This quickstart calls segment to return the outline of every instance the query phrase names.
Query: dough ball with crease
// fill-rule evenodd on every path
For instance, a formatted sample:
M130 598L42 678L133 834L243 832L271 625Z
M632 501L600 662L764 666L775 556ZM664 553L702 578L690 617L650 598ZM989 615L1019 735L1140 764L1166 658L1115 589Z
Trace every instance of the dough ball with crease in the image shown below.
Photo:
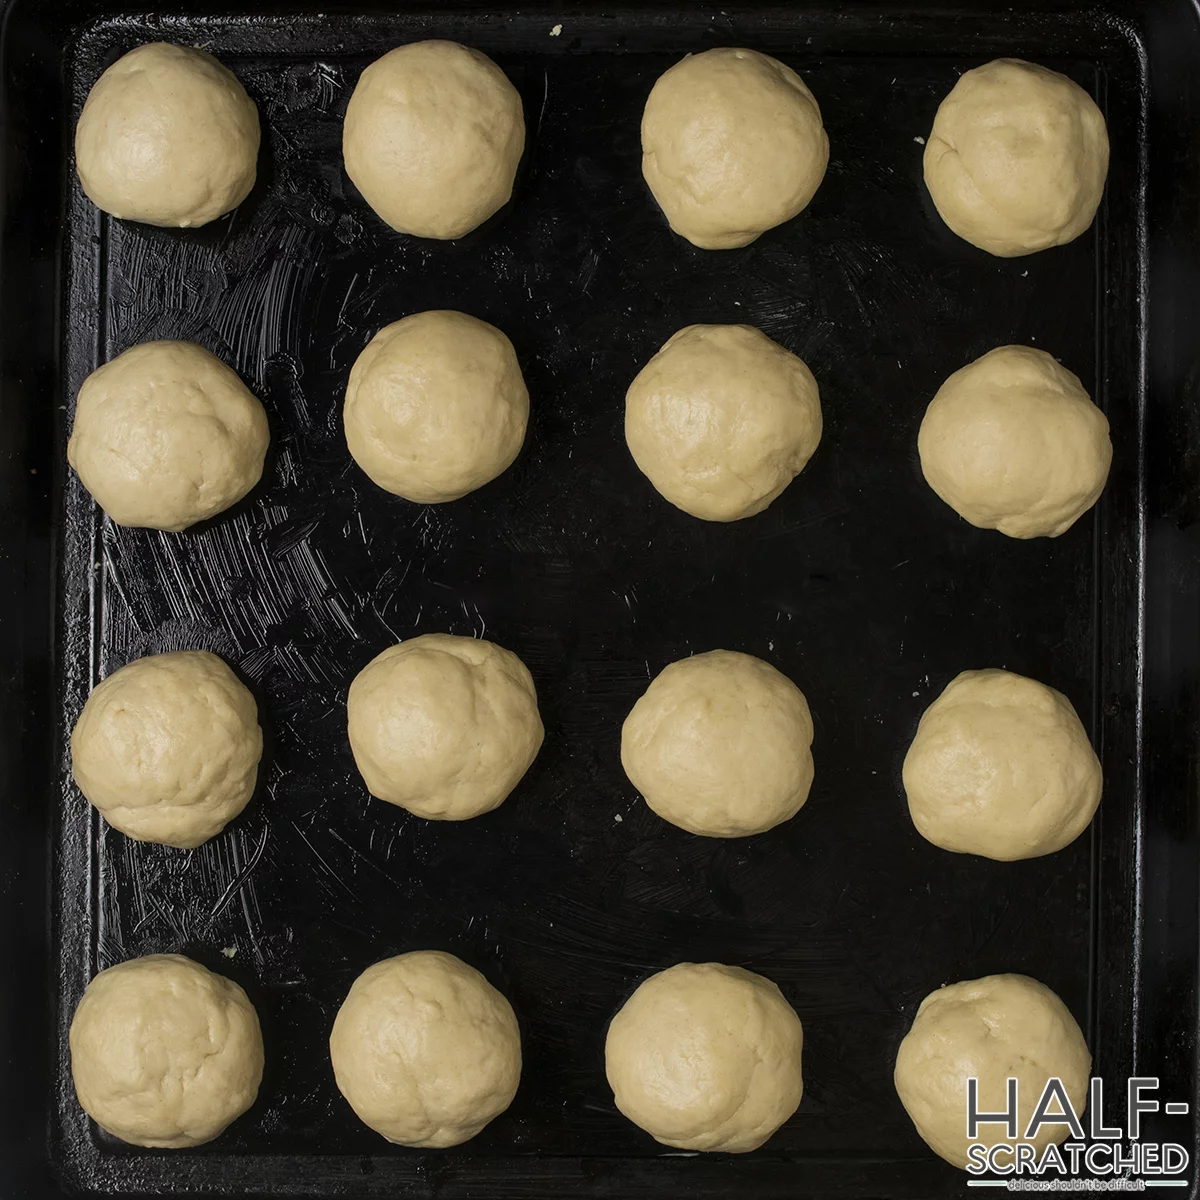
M923 999L912 1025L899 1047L893 1079L900 1099L922 1138L936 1153L960 1169L968 1165L967 1108L968 1078L978 1079L978 1112L1001 1112L1007 1109L1007 1078L1018 1079L1018 1138L1009 1138L1006 1124L980 1124L975 1144L988 1147L1001 1142L1033 1145L1038 1157L1047 1146L1064 1142L1070 1130L1063 1124L1042 1125L1032 1140L1023 1137L1049 1078L1059 1078L1078 1116L1085 1112L1092 1060L1081 1029L1061 999L1044 984L1021 974L1000 974L941 987Z
M74 1014L69 1033L72 1078L80 1105L102 1129L128 1143L153 1148L187 1148L210 1142L253 1104L265 1064L258 1016L242 988L183 955L157 954L129 960L100 972L88 986Z
M738 837L763 832L791 818L806 802L814 774L812 753L813 726L806 698L788 678L766 662L743 653L719 649L673 662L657 676L626 718L622 729L621 760L628 777L657 815L692 833L715 837Z
M519 1084L522 1060L519 1028L510 1003L479 972L449 953L418 950L373 964L355 980L335 1019L328 1045L338 1088L363 1122L391 1142L412 1147L445 1148L467 1141L510 1105Z
M139 658L106 677L91 693L75 725L70 744L73 776L81 791L113 827L135 839L192 849L215 835L246 806L254 791L263 744L254 697L219 657L207 651L178 651Z
M729 249L747 245L769 229L792 219L807 206L823 180L829 157L829 144L817 102L798 74L774 58L752 50L722 47L689 56L666 71L656 82L645 105L641 128L644 178L674 231L703 249Z
M264 408L231 368L199 345L177 341L153 341L132 347L89 375L78 394L67 456L87 490L116 524L178 532L224 511L247 494L261 478L270 432Z
M349 451L362 470L381 488L417 503L439 503L457 499L493 480L510 466L522 447L529 414L529 397L513 346L503 333L486 322L455 311L428 311L409 316L384 327L361 352L351 371L345 397L344 426Z
M1089 824L1099 804L1102 788L1102 768L1075 709L1064 695L1041 683L1006 670L967 670L956 677L924 713L903 764L903 781L913 822L924 838L945 849L1005 861L1037 857L1056 852L1076 839Z
M458 239L488 219L509 200L526 139L521 97L501 69L483 53L446 40L427 40L397 47L363 70L348 104L343 127L343 157L347 174L374 211L395 230L433 239Z
M83 190L96 206L114 216L160 226L201 226L239 206L255 183L260 131L257 108L233 73L204 50L153 42L128 52L104 72L89 92L74 135L76 164Z
M663 1144L685 1150L742 1153L759 1148L797 1110L803 1094L802 1066L803 1030L800 1020L774 982L744 969L715 963L682 963L652 976L641 984L610 1023L605 1046L606 1074L620 1112Z
M644 367L627 390L624 433L634 461L661 495L681 510L707 521L735 521L754 515L768 507L806 465L818 445L823 427L818 386L806 363L755 329L744 325L693 325L676 332Z
M925 413L917 439L922 472L933 490L963 518L979 528L993 528L1013 538L1058 537L1097 502L1107 480L1113 454L1108 421L1075 376L1042 350L1021 346L1000 346L950 376L941 386Z
M1086 91L1064 75L1018 59L999 59L964 73L940 105L924 149L924 177L938 213L954 233L987 252L1000 257L1020 256L1073 241L1090 227L1102 197L1108 169L1109 145L1104 116Z
M355 761L371 794L427 819L463 820L491 811L504 801L534 761L544 736L532 677L516 655L486 640L442 634L426 634L389 647L362 669L351 684L348 699L348 735Z

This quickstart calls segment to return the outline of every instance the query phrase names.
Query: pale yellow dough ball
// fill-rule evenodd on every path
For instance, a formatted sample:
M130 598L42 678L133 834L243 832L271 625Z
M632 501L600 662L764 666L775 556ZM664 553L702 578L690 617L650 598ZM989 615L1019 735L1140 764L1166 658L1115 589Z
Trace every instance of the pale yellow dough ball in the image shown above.
M475 1136L488 1122L508 1108L516 1092L521 1074L520 1031L510 1003L477 971L447 952L418 951L383 960L364 971L355 981L334 1022L329 1044L336 1084L359 1118L390 1142L413 1147L442 1148L457 1145Z
M740 652L717 650L673 662L657 676L626 718L622 728L621 761L628 777L657 815L692 833L715 837L739 837L762 832L791 818L806 801L814 774L812 753L813 726L806 698L790 680L764 661Z
M899 1049L893 1077L897 1091L919 1134L936 1153L959 1168L967 1167L970 1142L967 1136L967 1079L978 1079L978 1112L1001 1112L1007 1108L1007 1078L1018 1079L1018 1138L1010 1139L1004 1124L980 1124L974 1144L989 1147L998 1143L1026 1142L1038 1153L1069 1136L1066 1125L1043 1125L1032 1140L1023 1137L1048 1078L1059 1078L1078 1116L1085 1111L1092 1059L1079 1026L1059 997L1042 983L1020 974L1001 974L944 986L926 997Z
M999 59L965 73L940 105L924 151L924 179L940 215L954 233L991 254L1004 257L1021 256L1074 240L1091 226L1105 187L1110 145L1104 117L1088 93L1065 76L1038 65L1014 59Z
M532 678L518 656L486 640L429 633L388 648L369 663L354 679L348 695L348 735L355 761L371 794L429 820L464 820L499 807L532 764L544 737Z
M903 781L913 822L924 838L947 850L1008 861L1052 854L1075 840L1089 824L1099 804L1102 788L1102 766L1070 701L1059 692L1039 682L1006 670L965 671L954 679L925 712L903 764Z
M749 49L719 48L686 57L658 78L646 103L641 128L644 178L674 231L703 249L728 249L747 245L769 229L793 218L808 205L824 177L830 149L817 101L798 75L776 59Z
M453 42L432 39L398 47L365 68L347 106L343 132L343 153L346 172L376 214L397 231L438 239L458 239L481 224L509 200L526 139L521 97L505 75L486 55Z
M128 52L104 72L89 93L74 134L76 165L84 192L101 209L114 216L160 226L198 227L230 211L243 201L254 185L260 136L257 108L233 73L205 51L163 43L149 43Z
M265 1063L258 1016L243 990L235 983L180 955L150 955L125 962L99 973L88 986L72 1020L69 1037L73 1083L82 1108L103 1129L126 1142L145 1147L187 1148L211 1141L255 1102Z
M1078 378L1042 350L1020 346L1001 346L949 376L926 410L917 439L922 472L933 490L963 518L979 528L993 528L1013 538L1058 537L1097 502L1107 480L1113 454L1107 418L1091 400Z
M181 651L148 656L135 660L106 678L92 691L71 733L72 774L81 791L113 827L135 839L191 849L215 835L246 806L254 791L263 744L254 697L219 657L206 651Z
M231 368L199 345L177 341L153 341L131 348L90 374L78 392L67 458L92 496L116 524L177 532L224 511L246 495L261 478L270 433L264 408Z
M625 410L625 438L634 461L661 495L681 510L704 520L735 521L754 515L768 507L803 469L819 444L823 424L818 385L806 363L755 329L744 325L692 325L677 332L644 367L627 390Z
M803 1030L799 1019L774 982L744 969L713 963L682 963L645 979L612 1020L605 1044L606 1072L618 1110L661 1143L684 1150L742 1153L757 1149L797 1110L803 1094L802 1066Z
M512 464L523 444L529 413L529 397L513 346L503 333L486 322L455 311L427 311L404 318L383 328L361 352L350 373L344 404L344 430L350 454L372 481L389 492L419 503L441 503L459 498L495 479Z

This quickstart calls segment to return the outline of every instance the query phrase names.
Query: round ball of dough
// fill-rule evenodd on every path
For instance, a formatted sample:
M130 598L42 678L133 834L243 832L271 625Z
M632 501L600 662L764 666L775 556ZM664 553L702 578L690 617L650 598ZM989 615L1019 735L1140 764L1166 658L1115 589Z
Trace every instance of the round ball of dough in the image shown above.
M657 815L692 833L717 837L738 837L763 832L791 818L806 802L815 771L810 749L814 731L808 705L801 691L774 667L745 653L717 650L673 662L657 676L626 718L622 728L621 761L628 777Z
M1019 346L1001 346L951 375L937 392L922 421L917 441L922 471L933 490L969 523L982 528L995 528L1012 538L1058 537L1096 502L1106 483L1113 454L1107 418L1092 402L1078 379L1042 350Z
M428 819L464 820L493 810L504 801L535 759L544 735L532 678L517 655L483 639L429 633L388 648L369 663L354 679L348 695L348 733L354 759L371 795Z
M705 520L734 521L763 512L805 466L818 445L823 428L818 386L806 363L752 327L741 325L692 325L677 332L638 374L626 394L625 437L634 461L662 496L683 511Z
M79 391L67 456L88 491L116 524L177 532L225 510L248 493L260 479L270 434L263 406L227 365L198 345L177 341L154 341L131 348L90 374Z
M75 133L76 166L84 192L99 208L113 216L161 226L200 226L234 209L249 194L255 182L260 133L257 109L233 73L205 51L163 43L149 43L128 52L102 74L87 96Z
M215 835L246 806L254 790L263 741L254 698L219 657L206 651L181 651L139 658L107 677L91 692L71 735L72 776L83 793L112 826L134 839L192 849Z
M529 397L511 341L487 322L453 311L427 311L410 316L384 327L360 353L351 371L345 397L344 426L349 451L362 470L381 488L417 503L438 503L457 499L498 477L514 461L523 443L529 412Z
M924 150L924 179L939 214L954 233L989 253L1003 257L1021 256L1071 241L1090 227L1102 197L1108 168L1109 146L1105 120L1093 100L1080 86L1059 73L1016 59L1000 59L965 73L940 105Z
M1048 1078L1059 1077L1077 1114L1084 1113L1092 1060L1080 1028L1059 997L1040 982L1022 975L1004 973L942 987L924 999L897 1055L894 1080L899 1097L922 1138L939 1155L960 1169L967 1166L967 1079L978 1079L978 1111L1001 1112L1007 1108L1007 1078L1018 1079L1018 1135L1024 1135ZM1065 1125L1042 1125L1033 1139L1009 1138L1005 1124L980 1124L975 1143L989 1147L997 1143L1027 1142L1040 1154L1048 1145L1062 1143L1069 1131Z
M185 1149L213 1140L255 1101L265 1062L257 1014L241 986L180 955L150 955L125 962L100 972L90 983L74 1014L69 1035L72 1076L82 1109L103 1129L126 1142L145 1147Z
M484 54L449 41L431 40L404 45L387 53L364 70L348 103L343 130L343 157L347 174L376 214L396 231L437 239L456 239L476 228L509 200L526 139L521 97L503 72Z
M612 1020L606 1040L606 1073L619 1111L661 1143L686 1150L741 1153L757 1149L796 1111L804 1092L801 1065L803 1034L801 1022L774 982L743 969L714 963L682 963L645 979Z
M646 103L641 128L644 178L674 231L704 250L734 248L748 245L765 231L796 216L807 206L823 179L830 154L818 104L798 74L772 57L747 49L719 48L689 56L669 69L656 82Z
M966 671L956 677L925 712L903 764L903 781L913 822L923 837L944 849L1006 861L1038 857L1055 852L1072 842L1089 824L1101 798L1102 768L1073 706L1065 696L1046 685L1006 670Z
M477 971L447 952L418 951L380 961L358 976L336 1017L330 1037L330 1053L337 1086L362 1121L391 1142L412 1147L443 1148L466 1142L509 1106L517 1090L521 1072L520 1030L508 1000Z

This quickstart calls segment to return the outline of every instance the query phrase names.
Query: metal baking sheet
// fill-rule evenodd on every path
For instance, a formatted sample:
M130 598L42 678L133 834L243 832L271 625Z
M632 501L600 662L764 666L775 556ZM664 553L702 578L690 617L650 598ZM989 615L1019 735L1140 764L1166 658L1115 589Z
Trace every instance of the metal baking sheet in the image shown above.
M2 42L7 92L1 405L15 435L0 478L12 515L0 553L23 567L3 587L10 836L11 961L48 983L48 1014L22 1017L16 973L0 1001L16 1076L0 1085L11 1125L13 1195L534 1196L960 1196L966 1178L934 1157L912 1129L890 1082L896 1047L923 995L941 983L1007 969L1030 973L1056 989L1083 1024L1101 1076L1121 1082L1136 1066L1191 1095L1195 1042L1197 604L1193 331L1174 297L1187 294L1195 165L1171 174L1197 101L1187 57L1200 43L1189 5L919 7L850 4L474 8L400 4L384 15L337 4L117 12L78 0L53 13L16 0ZM777 981L806 1025L804 1102L763 1151L741 1157L672 1155L616 1113L602 1070L605 1023L643 976L679 960L745 964ZM183 951L239 980L259 1008L269 1061L258 1103L219 1140L193 1151L136 1151L97 1132L73 1101L64 1032L88 978L118 960L158 951ZM1052 683L1075 702L1103 759L1107 791L1093 830L1058 855L1012 865L950 855L922 841L907 818L899 767L922 710L958 670L1001 665ZM98 362L153 336L198 340L234 366L267 406L274 441L263 483L233 511L182 536L118 528L101 519L62 459L74 391ZM268 741L259 793L226 832L192 853L135 843L104 827L69 781L64 742L93 682L136 656L186 646L221 652L255 689ZM632 464L621 435L624 388L655 349L683 324L752 323L808 361L821 386L825 437L806 470L764 515L730 525L699 523L664 503ZM352 978L377 959L413 948L447 948L481 969L512 999L524 1034L525 1072L513 1107L466 1145L438 1153L390 1147L358 1121L335 1089L325 1042ZM702 252L670 234L640 178L639 113L654 79L686 51L751 45L799 69L820 102L833 149L826 181L803 216L740 251ZM390 642L433 630L490 637L519 654L534 674L547 733L538 762L500 810L468 823L428 823L366 797L345 740L345 692L356 670ZM996 260L954 238L936 217L921 184L921 141L960 71L1002 54L1034 58L1078 79L1106 111L1114 151L1106 199L1093 230L1070 246L1020 259ZM396 43L448 36L490 53L522 91L530 136L513 203L472 236L447 244L396 236L375 218L340 170L340 119L359 70ZM808 805L785 827L742 841L696 839L654 817L622 776L619 724L652 675L676 657L720 646L763 656L800 684L814 711L816 780ZM945 375L1005 341L1047 348L1080 376L1112 422L1115 468L1098 508L1060 539L1019 542L965 525L921 481L914 443L923 409ZM513 339L533 398L529 435L518 462L496 482L449 506L416 506L377 490L348 459L339 418L349 365L377 328L409 312L456 307L495 323ZM202 44L235 70L259 106L265 132L259 184L235 215L195 231L162 230L106 219L84 200L69 170L69 135L86 90L110 60L147 39ZM1194 1145L1191 1119L1172 1118L1170 1137Z

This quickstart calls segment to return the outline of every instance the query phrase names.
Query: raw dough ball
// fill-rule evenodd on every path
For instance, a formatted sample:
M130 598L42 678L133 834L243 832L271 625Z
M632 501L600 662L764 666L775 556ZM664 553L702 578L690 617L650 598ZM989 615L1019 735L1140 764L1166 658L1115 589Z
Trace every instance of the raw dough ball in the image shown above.
M249 194L255 182L260 133L257 109L233 73L203 50L153 42L130 51L103 73L87 97L75 133L76 165L84 192L98 207L116 217L162 226L200 226L234 209Z
M388 648L362 669L352 683L348 698L348 734L355 761L371 795L428 819L463 820L491 811L503 802L535 759L544 735L531 675L516 655L486 640L429 633Z
M657 815L692 833L717 837L740 837L765 831L792 817L805 804L815 772L810 748L814 732L808 705L801 691L774 667L750 655L718 649L671 663L657 676L626 718L622 729L621 760L628 777Z
M1102 197L1108 166L1109 146L1105 120L1093 100L1081 87L1063 75L1021 60L1000 59L965 73L940 105L924 150L924 179L940 215L954 233L995 256L1021 256L1074 240L1090 227Z
M521 97L503 72L484 54L449 41L433 40L399 46L371 64L362 74L348 104L343 128L343 155L347 174L376 214L397 231L437 239L456 239L478 227L509 200L526 139Z
M967 521L980 528L994 528L1013 538L1058 537L1096 502L1106 483L1113 454L1107 418L1091 401L1078 378L1041 350L1019 346L1001 346L951 375L937 392L922 422L917 442L923 474L933 490Z
M420 950L387 959L368 968L355 981L334 1022L330 1038L330 1054L338 1088L363 1122L393 1143L414 1147L441 1148L457 1145L475 1136L488 1122L508 1108L516 1092L521 1074L520 1030L508 1000L477 971L449 953Z
M767 230L796 216L807 206L822 181L829 158L829 145L816 100L796 73L772 57L747 49L719 48L686 57L659 77L646 103L641 128L644 178L674 231L703 249L724 249L745 246Z
M900 1099L922 1138L939 1155L961 1169L967 1166L967 1078L977 1077L979 1111L1000 1112L1007 1107L1006 1079L1019 1080L1018 1135L1023 1135L1049 1077L1060 1078L1077 1114L1084 1113L1092 1060L1080 1028L1057 994L1035 980L1019 974L1001 974L942 987L925 998L899 1050L893 1079ZM1005 1124L980 1124L975 1142L989 1147L999 1142L1027 1141L1040 1153L1047 1145L1062 1143L1069 1131L1065 1125L1042 1125L1034 1139L1009 1139Z
M1014 673L995 669L963 672L954 679L926 711L904 761L903 778L912 820L923 837L944 849L1007 861L1044 856L1067 846L1090 824L1102 791L1102 768L1073 706L1065 696L1046 685Z
M74 1086L81 1106L102 1129L126 1142L145 1147L186 1148L213 1140L255 1101L264 1068L263 1046L257 1015L241 986L180 955L150 955L125 962L100 972L87 987L72 1020L69 1037Z
M364 472L381 488L417 503L438 503L457 499L493 480L512 464L522 446L529 414L529 396L510 340L487 322L453 311L428 311L406 317L383 328L361 352L351 371L345 399L344 424L349 451Z
M797 1110L803 1091L801 1064L803 1029L799 1019L774 982L743 969L714 963L682 963L645 979L612 1020L606 1040L606 1072L618 1110L662 1144L687 1150L745 1153L759 1147Z
M805 466L821 440L822 416L817 383L805 363L756 329L743 325L692 325L677 332L644 367L626 393L625 438L637 465L664 498L687 513L706 520L733 521L764 511Z
M79 391L67 457L87 489L115 523L177 532L225 510L246 495L260 479L270 434L263 406L229 367L198 345L176 341L156 341L135 346L90 374Z
M192 849L212 837L244 809L254 790L263 742L254 698L219 657L206 651L181 651L139 658L107 677L90 694L71 735L71 754L73 777L83 793L113 827L138 840Z

